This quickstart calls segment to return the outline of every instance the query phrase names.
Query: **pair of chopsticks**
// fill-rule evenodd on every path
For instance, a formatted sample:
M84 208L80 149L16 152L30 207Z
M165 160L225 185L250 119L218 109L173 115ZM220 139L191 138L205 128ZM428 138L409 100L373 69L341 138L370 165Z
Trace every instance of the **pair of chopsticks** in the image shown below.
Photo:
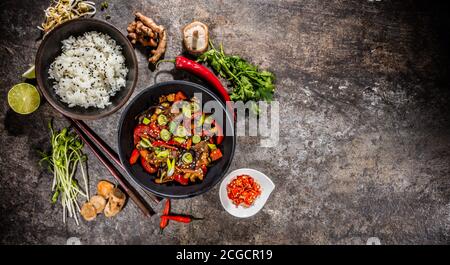
M110 172L130 198L140 209L146 217L152 216L155 212L133 187L128 181L116 168L105 155L106 154L120 169L125 170L116 152L109 146L82 121L66 117L71 122L74 129L86 145L91 149L94 154ZM149 197L155 202L159 202L161 199L150 193L144 190L148 197Z

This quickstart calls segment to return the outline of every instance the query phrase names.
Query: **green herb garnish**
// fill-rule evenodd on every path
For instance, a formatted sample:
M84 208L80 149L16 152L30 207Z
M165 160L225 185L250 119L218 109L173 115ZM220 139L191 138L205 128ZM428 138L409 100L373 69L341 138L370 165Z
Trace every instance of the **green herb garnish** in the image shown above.
M210 67L220 76L230 81L234 88L229 95L232 101L241 101L245 102L250 101L258 101L262 100L270 102L272 100L275 87L273 83L275 79L274 74L268 71L261 70L256 66L251 64L245 60L238 56L231 56L224 53L222 44L218 51L210 41L210 49L201 55L198 59L199 62L207 62Z
M50 171L53 173L53 181L52 188L53 194L51 199L52 203L56 203L59 197L63 210L63 222L65 223L67 213L69 217L73 217L78 225L78 216L77 214L80 210L77 200L80 195L87 199L89 198L87 174L86 173L83 164L88 158L82 153L83 143L74 132L70 132L68 128L65 128L58 132L53 129L51 120L48 125L51 133L51 150L49 153L39 152L42 156L40 163L46 162ZM85 191L81 190L75 177L75 172L78 166L79 166L84 184Z

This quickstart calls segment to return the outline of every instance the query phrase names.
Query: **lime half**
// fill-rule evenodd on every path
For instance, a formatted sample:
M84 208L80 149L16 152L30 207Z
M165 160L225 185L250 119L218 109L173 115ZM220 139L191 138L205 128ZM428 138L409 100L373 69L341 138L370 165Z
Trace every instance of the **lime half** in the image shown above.
M40 95L36 87L30 84L26 83L21 83L14 86L9 90L8 95L8 103L11 108L16 112L20 114L29 114L35 111L39 107L40 103Z
M22 74L22 77L28 79L34 79L36 78L35 71L35 67L34 65L30 67L26 72Z

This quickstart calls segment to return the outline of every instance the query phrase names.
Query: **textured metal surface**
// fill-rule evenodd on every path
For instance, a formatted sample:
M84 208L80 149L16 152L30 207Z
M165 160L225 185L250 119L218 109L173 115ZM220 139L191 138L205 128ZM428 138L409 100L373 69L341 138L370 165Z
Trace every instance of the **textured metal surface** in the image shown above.
M94 222L62 225L61 209L50 204L51 176L37 165L38 157L34 149L49 146L46 123L53 116L58 126L69 124L45 102L33 115L20 116L13 113L6 103L6 93L12 85L21 81L20 75L33 61L39 43L34 40L40 35L37 29L48 1L6 1L0 3L0 88L2 96L0 107L0 243L65 244L70 237L79 238L82 244L214 244L218 243L233 244L365 244L370 237L378 237L382 243L445 244L450 242L450 154L448 58L448 23L442 20L448 9L441 6L417 5L410 1L395 4L390 1L187 1L109 1L109 21L125 32L134 11L140 10L167 27L170 36L166 58L172 58L181 52L181 28L193 19L201 20L210 26L211 37L218 43L223 42L227 52L239 55L277 74L277 89L275 97L280 103L280 145L274 148L263 148L256 137L242 137L238 139L236 153L231 169L250 167L266 173L276 183L276 189L263 210L251 219L236 219L222 209L218 196L218 185L208 193L192 199L173 201L173 212L192 214L206 219L187 225L171 223L162 236L158 232L159 217L144 219L138 209L130 202L117 217L110 219L100 216ZM144 88L159 81L190 78L185 74L164 71L158 74L149 70L145 56L137 49L139 65L139 79L135 95ZM115 149L119 112L88 124ZM113 179L87 148L92 191L99 179ZM161 69L170 70L172 66L165 63ZM97 18L102 19L106 12L98 12Z

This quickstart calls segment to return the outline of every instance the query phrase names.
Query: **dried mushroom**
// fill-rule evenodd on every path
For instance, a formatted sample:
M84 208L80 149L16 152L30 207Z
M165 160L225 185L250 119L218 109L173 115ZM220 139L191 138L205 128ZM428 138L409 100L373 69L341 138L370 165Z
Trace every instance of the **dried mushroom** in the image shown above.
M106 217L110 217L114 216L121 211L125 203L126 197L124 193L119 189L115 188L111 194L107 204L104 210L104 213Z
M209 39L208 32L208 27L201 22L195 21L183 27L183 42L185 47L188 52L194 55L198 55L204 53L208 48L208 43Z
M91 221L95 219L97 215L97 213L95 207L89 202L85 202L87 203L84 203L81 209L81 214L83 218L87 221Z
M101 213L104 209L106 204L106 200L103 196L97 195L90 197L89 203L91 203L94 207L96 211L97 214Z
M113 183L103 180L98 183L97 188L97 195L92 196L88 202L84 203L81 209L81 214L86 221L90 221L94 220L99 213L104 212L106 217L111 217L117 215L122 209L124 205L126 200L126 196L120 189L115 187Z
M104 197L106 199L108 199L115 186L111 183L105 180L101 180L97 185L97 194Z

